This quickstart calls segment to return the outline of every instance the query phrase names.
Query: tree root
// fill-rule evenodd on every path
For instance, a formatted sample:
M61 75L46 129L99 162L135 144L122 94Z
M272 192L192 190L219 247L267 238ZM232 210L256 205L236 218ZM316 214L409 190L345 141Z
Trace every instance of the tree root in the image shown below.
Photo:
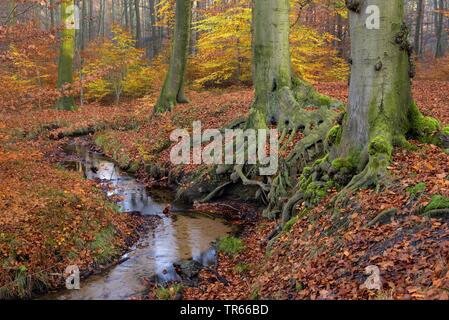
M232 181L227 181L216 188L205 197L200 200L199 199L199 203L203 203L208 202L213 199L215 195L216 195L221 191L227 187L229 185L233 183Z
M305 198L302 192L298 191L290 198L284 206L282 210L281 224L284 225L290 220L293 215L293 212L297 203L298 203Z
M449 208L445 209L438 209L432 210L425 212L425 216L426 216L430 218L438 218L445 219L449 218Z
M241 180L244 186L245 185L255 185L260 187L262 191L268 192L269 190L270 192L270 185L266 184L263 183L263 182L255 180L251 180L246 177L243 172L243 165L236 165L234 168L235 173L236 173Z

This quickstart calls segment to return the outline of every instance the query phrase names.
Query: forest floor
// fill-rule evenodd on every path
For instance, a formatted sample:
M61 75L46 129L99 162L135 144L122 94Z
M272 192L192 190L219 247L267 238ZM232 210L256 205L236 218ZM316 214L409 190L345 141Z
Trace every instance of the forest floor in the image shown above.
M117 213L96 183L85 180L79 173L69 172L60 166L56 154L73 136L90 135L92 141L123 168L135 172L140 179L152 184L145 170L145 163L155 163L173 170L169 162L170 132L177 128L191 128L193 120L201 120L203 128L220 128L239 118L246 116L253 97L253 90L235 88L225 91L187 92L192 103L178 106L172 111L148 121L154 96L126 102L118 106L87 105L74 112L51 110L10 110L0 113L0 225L0 297L8 292L25 295L26 290L55 286L60 279L47 277L48 271L59 273L69 264L76 264L89 271L93 265L105 264L135 240L139 218ZM417 150L396 149L390 169L394 177L394 183L380 193L364 189L353 196L349 206L341 211L342 228L335 228L328 210L333 194L329 194L317 207L293 221L268 250L265 238L274 226L274 222L261 220L247 225L242 234L245 250L234 256L219 254L218 273L227 280L226 286L212 274L202 270L199 288L184 288L184 299L241 299L256 298L301 299L432 298L449 299L449 228L446 220L429 219L420 214L422 208L435 200L435 196L449 197L449 155L434 146L413 142ZM415 99L424 114L437 118L444 124L449 124L448 81L416 81L414 87ZM376 292L361 287L367 277L363 272L368 265L379 266L384 288ZM316 86L319 91L343 101L347 100L346 83L323 83ZM364 226L381 212L394 208L394 218L388 223L371 227ZM196 164L182 169L188 171L198 169Z

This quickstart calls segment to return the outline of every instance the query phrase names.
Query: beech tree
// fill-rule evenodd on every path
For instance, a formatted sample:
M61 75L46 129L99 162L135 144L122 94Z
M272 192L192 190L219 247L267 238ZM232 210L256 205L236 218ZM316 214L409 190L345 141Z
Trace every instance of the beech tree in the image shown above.
M408 40L408 30L404 20L404 0L383 1L379 0L356 0L347 2L350 13L351 60L351 78L349 92L349 103L346 116L342 128L341 140L331 154L332 158L343 159L360 173L353 178L348 187L353 188L368 187L374 185L378 187L384 182L394 146L405 146L409 143L405 140L407 134L420 137L433 135L439 130L439 124L437 120L422 115L413 100L411 90L411 79L414 73L411 56L412 48ZM378 28L371 28L366 24L370 17L367 11L373 13L368 6L372 6L380 16L375 18L380 22Z
M61 91L63 96L59 99L56 107L59 109L72 110L76 108L73 96L67 95L64 92L64 86L73 82L73 61L75 53L75 38L76 32L75 25L74 0L65 0L61 2L61 25L62 23L61 40L58 67L58 75L57 86Z
M310 115L302 111L302 107L309 105L328 107L334 103L331 99L316 92L313 87L296 77L292 75L291 66L289 36L290 24L289 20L290 4L289 0L254 0L253 9L253 80L256 92L255 99L250 111L248 126L258 128L266 127L267 122L280 123L282 127L296 128L309 126L311 121Z
M184 81L187 62L189 43L190 39L192 12L192 0L176 0L175 25L170 59L168 71L158 100L154 108L155 113L169 111L178 103L188 103L188 100L184 92Z
M333 187L343 188L336 200L338 204L348 193L361 188L375 186L379 188L388 181L388 169L394 146L410 146L405 137L413 136L426 141L435 141L440 126L437 120L422 115L412 99L411 82L414 72L411 55L413 49L408 41L408 30L404 20L404 0L383 1L379 0L352 0L345 1L350 13L351 53L351 71L349 104L346 108L340 103L318 93L309 85L293 76L290 69L288 35L289 27L288 14L289 2L285 0L256 0L254 4L253 20L254 80L256 94L247 126L259 128L266 127L268 122L275 123L280 131L281 153L292 141L299 129L305 136L297 142L285 158L280 158L280 172L271 179L250 178L251 166L234 166L231 178L234 183L238 176L244 185L252 185L261 187L257 194L268 204L263 215L274 218L280 216L280 226L289 221L299 202L311 208ZM221 189L219 185L206 199ZM219 172L227 172L222 167Z

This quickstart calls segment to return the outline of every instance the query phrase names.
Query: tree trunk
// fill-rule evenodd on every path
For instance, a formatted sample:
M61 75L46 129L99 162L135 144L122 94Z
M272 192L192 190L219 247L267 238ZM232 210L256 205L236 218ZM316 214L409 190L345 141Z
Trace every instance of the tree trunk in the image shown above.
M81 18L80 25L81 29L80 42L80 46L81 50L84 50L85 46L87 41L86 41L88 37L87 36L87 5L86 0L83 0L82 5L81 14Z
M88 18L89 23L88 25L89 41L93 40L94 38L94 15L93 17L94 11L93 0L88 0L89 2L89 20Z
M447 34L445 29L444 18L444 13L445 7L444 2L443 0L439 0L438 3L436 1L435 4L438 4L438 9L436 27L436 43L435 56L436 58L440 58L444 56L446 48L445 47L445 40L447 40Z
M419 58L420 56L420 43L421 31L423 20L423 0L418 0L417 9L416 26L415 30L414 43L414 51Z
M184 82L188 53L191 24L192 8L192 0L176 0L176 17L172 48L168 71L160 96L154 108L154 112L161 112L170 111L176 103L187 103L188 101L184 93Z
M111 22L112 26L115 25L116 21L115 23L116 16L115 18L116 15L115 0L111 0Z
M137 47L140 47L140 42L142 37L141 32L141 24L140 13L139 0L134 0L135 11L136 21L136 41Z
M309 85L292 75L290 63L289 32L290 27L289 18L289 0L255 0L253 7L253 78L255 89L255 99L251 108L247 126L254 128L267 128L267 122L279 124L278 128L286 127L296 130L300 127L306 127L306 132L311 125L310 120L312 116L303 110L304 106L312 105L318 107L329 107L334 101L318 93Z
M55 24L55 4L54 0L50 0L50 26L51 30L54 30Z
M360 174L354 177L349 186L356 188L377 184L384 179L393 149L393 145L406 145L405 134L412 130L419 132L437 130L438 124L432 119L423 117L414 104L412 99L410 78L413 72L410 61L410 45L407 40L408 32L404 21L404 5L402 0L360 1L360 8L356 11L350 9L351 57L352 62L349 95L349 103L343 129L341 141L337 147L331 154L332 159L338 158L349 164L353 164ZM367 29L367 20L369 16L365 13L368 5L377 5L380 10L380 29ZM426 128L421 128L424 123Z
M150 29L151 39L149 44L148 45L148 54L149 58L153 58L157 53L157 41L158 35L156 27L156 16L154 0L149 0L150 18Z
M75 51L75 38L76 34L74 16L74 0L65 0L61 2L61 20L62 26L60 50L58 68L58 79L57 84L63 95L59 100L57 104L57 109L71 110L75 110L75 104L73 96L68 96L64 94L64 85L73 82L73 62Z
M250 112L250 126L257 128L260 127L266 127L266 120L273 122L277 121L279 117L278 112L279 108L273 100L273 94L283 88L290 88L292 84L291 79L290 54L289 47L289 0L255 0L253 11L253 28L254 32L253 39L253 80L255 88L255 100Z
M132 36L134 34L135 26L135 16L134 5L134 1L132 0L128 0L128 4L129 6L128 10L129 14L129 21L130 23L129 28L129 32Z
M123 12L125 22L125 26L128 31L129 29L129 18L128 11L129 7L128 4L128 0L123 0L123 6L124 14Z

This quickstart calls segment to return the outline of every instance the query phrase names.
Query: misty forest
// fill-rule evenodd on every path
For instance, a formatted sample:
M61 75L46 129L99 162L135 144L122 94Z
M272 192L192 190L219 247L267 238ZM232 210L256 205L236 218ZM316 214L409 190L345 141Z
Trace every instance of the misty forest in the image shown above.
M0 0L0 299L257 300L261 299L292 300L384 300L449 299L449 0ZM205 153L230 132L263 132L254 141L249 138L212 149L215 162L206 161ZM198 151L181 163L173 161L174 150L180 151L180 141L188 142L184 152ZM259 158L265 152L276 169L267 174L267 163Z

